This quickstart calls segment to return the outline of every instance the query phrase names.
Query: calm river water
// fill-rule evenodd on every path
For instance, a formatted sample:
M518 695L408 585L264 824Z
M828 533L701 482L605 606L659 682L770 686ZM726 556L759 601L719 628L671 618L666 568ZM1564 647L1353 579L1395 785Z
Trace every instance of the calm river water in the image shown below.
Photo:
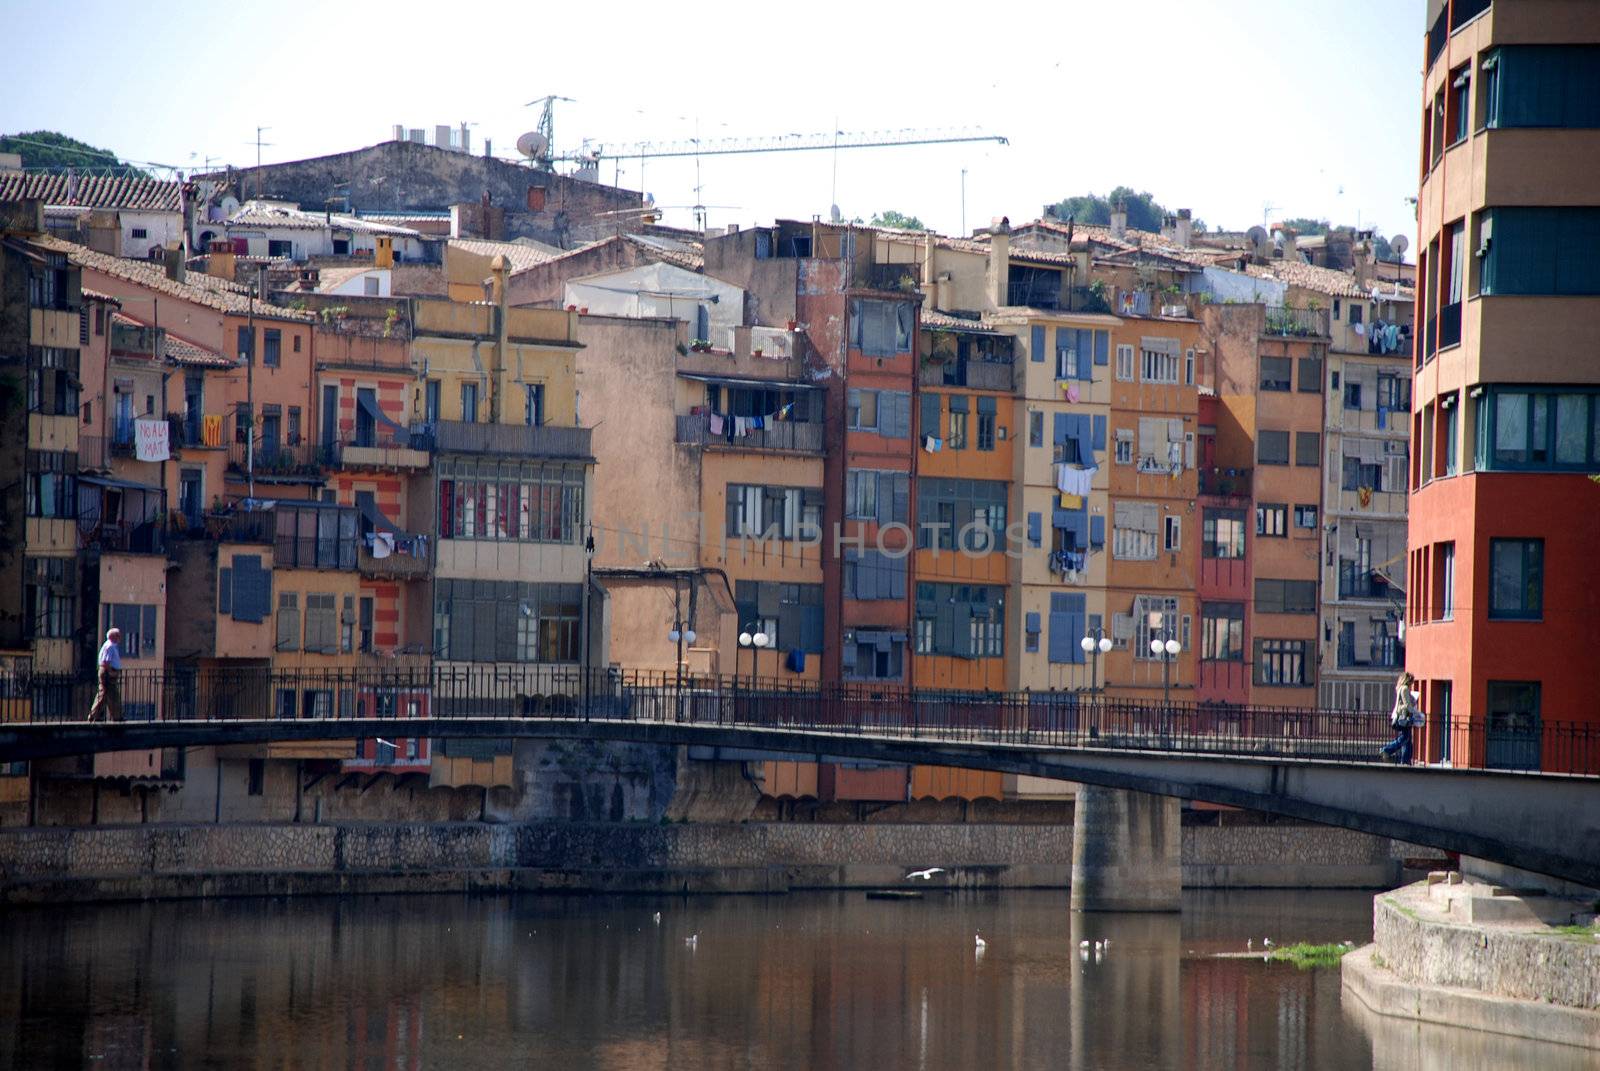
M1370 893L1193 893L1180 916L1072 916L1065 891L932 894L919 901L872 901L857 893L814 893L765 898L411 897L194 902L9 910L0 915L0 1066L23 1068L547 1068L632 1070L689 1068L914 1069L1419 1068L1580 1067L1577 1051L1383 1019L1342 1003L1337 969L1304 972L1287 965L1209 957L1255 939L1366 942L1370 933ZM1102 959L1080 956L1078 941L1111 940ZM979 957L973 934L988 941Z

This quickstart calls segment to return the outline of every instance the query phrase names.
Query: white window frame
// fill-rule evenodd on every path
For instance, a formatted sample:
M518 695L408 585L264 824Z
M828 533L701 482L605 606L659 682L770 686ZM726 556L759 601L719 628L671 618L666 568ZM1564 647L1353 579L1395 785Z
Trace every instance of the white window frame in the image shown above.
M1146 349L1142 351L1142 380L1147 383L1176 385L1179 381L1179 354L1163 352Z
M1130 344L1119 344L1116 348L1116 380L1124 382L1135 382L1136 376L1135 347Z
M1132 438L1118 437L1115 441L1114 463L1121 465L1129 465L1133 464L1134 444Z
M1168 552L1180 551L1182 544L1182 518L1177 515L1165 515L1163 527L1163 549Z
M1113 557L1120 560L1147 561L1156 560L1161 530L1159 507L1154 503L1127 501L1113 502Z
M1190 386L1195 385L1195 350L1192 348L1186 348L1184 355L1184 384Z

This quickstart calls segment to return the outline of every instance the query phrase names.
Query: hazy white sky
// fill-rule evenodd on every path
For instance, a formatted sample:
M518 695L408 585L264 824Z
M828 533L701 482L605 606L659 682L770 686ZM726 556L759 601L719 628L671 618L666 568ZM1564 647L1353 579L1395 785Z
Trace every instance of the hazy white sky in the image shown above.
M999 214L1031 219L1047 201L1126 183L1218 226L1242 228L1271 217L1320 216L1412 235L1416 179L1423 0L1153 0L887 4L863 2L641 4L344 2L249 4L107 0L0 0L8 35L0 75L0 133L53 128L129 158L197 169L207 160L254 163L256 125L265 125L264 161L320 155L385 140L395 122L417 128L471 120L475 151L487 135L504 155L538 116L523 103L551 92L577 99L556 110L556 151L575 151L583 139L615 143L714 137L979 126L1011 143L704 158L697 199L694 161L647 161L642 185L663 206L710 205L712 225L825 215L835 200L847 218L895 207L951 234L962 227L962 169L968 230ZM620 183L640 188L639 162L624 160ZM690 224L686 208L669 208L668 223Z

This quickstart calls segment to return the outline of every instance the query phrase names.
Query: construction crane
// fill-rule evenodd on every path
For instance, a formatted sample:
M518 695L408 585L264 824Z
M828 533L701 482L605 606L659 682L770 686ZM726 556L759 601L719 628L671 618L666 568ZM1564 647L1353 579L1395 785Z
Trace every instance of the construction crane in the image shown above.
M648 159L784 152L814 151L976 142L993 142L1003 145L1010 144L1006 137L968 128L933 130L905 128L906 129L857 132L838 131L807 134L798 133L750 138L689 139L673 142L641 142L614 146L598 145L590 155L624 159Z
M553 114L554 105L557 101L575 103L575 99L553 94L541 97L527 103L526 107L542 106L540 117L535 132L544 138L545 156L539 163L543 170L550 170L553 159L548 153L554 147Z

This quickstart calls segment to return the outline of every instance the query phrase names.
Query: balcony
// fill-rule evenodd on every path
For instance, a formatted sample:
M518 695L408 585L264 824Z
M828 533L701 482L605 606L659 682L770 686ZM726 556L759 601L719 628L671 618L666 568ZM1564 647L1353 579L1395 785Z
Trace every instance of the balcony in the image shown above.
M80 435L78 442L78 465L80 471L107 471L109 467L109 442L105 436Z
M1389 600L1392 586L1378 573L1359 574L1352 571L1341 570L1338 587L1339 597L1345 599Z
M142 554L164 554L164 520L166 497L163 489L105 476L80 476L78 491L78 529L82 546L94 551Z
M360 429L342 441L321 443L320 450L326 463L332 467L419 471L427 469L430 463L430 451L434 443L432 425L419 424L409 431L384 428L367 431Z
M510 425L441 421L435 427L435 448L439 453L508 455L522 457L565 458L592 462L591 429L580 427Z
M717 447L735 450L764 450L820 453L823 449L823 427L821 423L794 421L775 421L761 430L752 429L741 435L730 434L728 427L733 418L723 416L724 430L721 435L713 435L710 429L711 414L678 414L675 418L675 442L685 445Z
M920 267L912 263L899 263L897 264L874 264L868 267L864 278L856 279L856 285L864 288L883 291L891 291L910 294L918 291L920 280Z
M410 533L388 533L392 538L392 547L378 536L367 536L358 548L357 569L362 576L374 578L413 579L426 578L430 573L432 564L427 537Z
M1007 304L1011 306L1028 307L1048 311L1095 313L1111 313L1111 306L1102 293L1088 287L1073 286L1064 288L1054 284L1040 285L1040 280L1019 280L1010 282L1007 289Z
M1457 345L1461 342L1462 308L1461 302L1443 306L1440 310L1438 318L1438 348L1442 349Z
M1273 337L1326 339L1330 337L1330 323L1328 309L1297 308L1284 306L1267 306L1263 335Z
M1364 647L1342 641L1338 645L1337 662L1339 669L1396 670L1404 667L1404 646L1390 638L1384 638Z
M269 441L256 445L253 461L254 479L260 482L277 483L321 483L329 460L320 449L305 441L291 445ZM248 455L246 443L234 442L229 447L227 478L238 481L247 478L252 460Z
M1249 468L1235 468L1203 467L1198 469L1198 494L1205 495L1248 498L1252 496L1252 482L1253 470Z

